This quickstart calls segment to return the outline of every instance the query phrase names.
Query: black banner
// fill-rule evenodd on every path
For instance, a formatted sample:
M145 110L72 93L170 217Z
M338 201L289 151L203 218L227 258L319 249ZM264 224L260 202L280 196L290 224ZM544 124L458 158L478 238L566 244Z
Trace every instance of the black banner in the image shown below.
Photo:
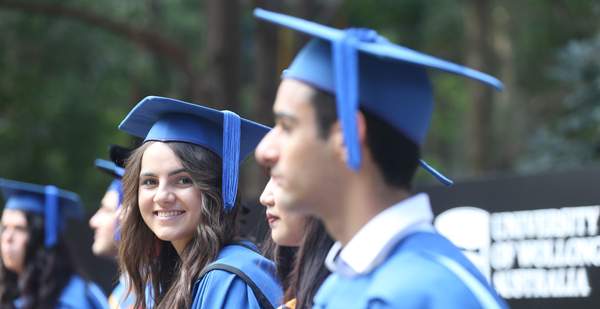
M600 303L600 231L598 223L600 214L600 169L596 168L581 171L559 172L532 176L508 177L459 183L450 188L436 186L419 189L429 194L436 215L435 224L437 229L462 249L465 253L492 283L501 296L507 300L512 308L597 308Z

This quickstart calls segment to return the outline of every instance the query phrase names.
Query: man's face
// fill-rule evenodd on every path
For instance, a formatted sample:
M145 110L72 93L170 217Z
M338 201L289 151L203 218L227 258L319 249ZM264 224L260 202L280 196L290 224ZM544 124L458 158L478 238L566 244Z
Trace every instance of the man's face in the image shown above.
M89 224L92 229L94 229L94 241L92 246L92 250L95 255L102 256L115 256L117 252L117 247L115 239L115 230L117 225L118 213L118 193L113 190L109 190L105 194L101 202L101 206L95 214L90 219Z
M295 80L287 79L281 82L273 108L275 117L275 126L263 139L257 147L255 154L258 162L262 165L270 169L272 180L275 184L274 194L278 197L281 207L287 211L320 216L326 211L326 207L334 207L330 205L331 198L335 199L338 170L343 165L336 153L335 146L331 138L320 138L313 105L310 101L314 93L312 88L306 84Z

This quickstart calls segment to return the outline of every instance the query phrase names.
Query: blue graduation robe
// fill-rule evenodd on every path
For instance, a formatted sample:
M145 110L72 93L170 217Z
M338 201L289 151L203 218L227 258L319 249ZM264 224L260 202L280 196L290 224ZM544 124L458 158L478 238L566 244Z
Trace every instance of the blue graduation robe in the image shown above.
M106 297L100 288L92 282L87 282L77 275L73 275L62 291L55 308L58 309L104 309L108 308L108 305ZM15 302L15 308L22 308L22 301L18 298Z
M127 290L126 282L124 277L121 277L117 285L113 290L108 300L111 309L132 309L135 304L135 298L133 293L128 294L126 298Z
M60 296L57 308L63 309L61 308L96 309L101 309L108 308L108 305L106 297L100 288L95 283L84 281L81 277L74 275L64 289Z
M368 273L351 277L345 277L335 273L329 276L319 290L314 300L315 304L314 308L425 308L454 309L483 308L477 297L458 276L443 264L438 261L437 256L456 262L479 282L486 292L499 308L509 308L506 304L487 283L483 277L458 249L442 236L433 232L416 232L409 235L398 243L384 262Z
M261 308L256 296L250 287L237 275L226 270L216 269L208 272L195 282L193 290L193 301L192 308L196 309L203 308L229 308L233 309L246 308ZM273 262L262 256L253 250L241 245L234 244L224 247L219 254L218 258L211 264L222 264L232 266L241 271L255 283L273 307L278 307L282 298L282 291Z

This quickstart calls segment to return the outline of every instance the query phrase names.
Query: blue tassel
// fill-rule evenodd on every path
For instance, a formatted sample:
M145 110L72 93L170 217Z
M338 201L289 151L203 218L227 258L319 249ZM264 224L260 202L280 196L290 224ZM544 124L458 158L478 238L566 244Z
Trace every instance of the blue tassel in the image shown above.
M240 136L240 131L241 121L238 115L230 111L223 111L223 140L222 163L222 194L225 211L229 211L234 207L237 193L239 168Z
M356 119L356 112L358 108L359 101L358 88L358 54L356 47L358 39L354 32L350 31L346 31L345 36L339 40L333 42L332 55L334 63L334 72L337 113L340 120L344 136L344 141L348 151L348 164L350 168L356 171L360 168L361 158L360 148L358 142L358 135Z
M58 212L58 194L59 192L57 187L50 185L45 186L45 247L50 248L54 246L57 242L58 227L59 223Z
M428 164L423 160L419 160L421 167L423 168L432 175L439 181L446 186L451 186L455 183L450 179L448 178Z

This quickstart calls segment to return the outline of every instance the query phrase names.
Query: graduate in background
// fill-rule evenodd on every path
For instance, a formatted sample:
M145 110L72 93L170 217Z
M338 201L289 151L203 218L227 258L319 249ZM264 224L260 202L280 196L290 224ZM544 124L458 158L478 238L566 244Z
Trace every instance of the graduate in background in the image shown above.
M99 208L95 214L90 218L89 223L90 227L94 230L94 241L92 246L92 250L95 255L110 258L116 260L118 251L118 243L120 238L119 229L119 218L121 205L123 198L122 184L121 179L125 171L120 164L124 163L128 154L125 148L113 145L111 145L110 152L111 161L100 159L95 160L96 167L111 176L113 179L103 197ZM120 276L117 284L111 293L108 300L111 309L119 309L134 308L135 299L132 294L127 295L127 288L125 284L126 276Z
M143 291L148 284L152 285L153 302L157 308L274 308L278 303L282 294L273 263L259 254L252 243L238 240L237 215L240 208L237 192L239 164L250 153L269 128L242 118L229 111L221 111L172 99L159 97L148 97L138 103L119 126L121 130L144 139L144 143L132 153L127 163L123 180L124 192L122 233L119 249L119 261L122 271L128 274L129 282L136 297L136 307L145 307L147 297Z
M452 183L420 159L420 147L424 141L433 108L432 89L426 69L437 69L477 80L500 89L502 84L491 76L393 44L372 30L362 28L339 30L289 16L257 9L255 16L314 37L297 55L288 70L284 71L273 108L276 125L262 140L256 151L257 161L270 169L280 204L291 212L317 216L323 221L330 234L337 241L328 254L326 265L332 272L314 298L314 308L502 308L507 305L487 283L485 279L457 248L435 231L431 223L433 216L427 194L411 195L411 185L416 169L420 165L444 183Z
M299 214L291 213L280 207L274 193L274 181L270 179L260 197L260 202L266 209L266 216L270 229L270 234L265 243L265 250L276 262L277 270L285 292L281 309L291 309L312 308L313 302L312 300L318 289L330 272L325 266L324 262L327 252L333 243L332 239L327 233L322 223L316 218Z
M6 201L2 215L1 224L0 247L2 264L0 270L0 307L25 309L56 308L101 309L108 307L104 294L95 284L87 281L77 274L62 235L68 219L81 219L83 213L78 196L74 193L61 190L53 186L42 186L3 179L0 179L0 188Z

